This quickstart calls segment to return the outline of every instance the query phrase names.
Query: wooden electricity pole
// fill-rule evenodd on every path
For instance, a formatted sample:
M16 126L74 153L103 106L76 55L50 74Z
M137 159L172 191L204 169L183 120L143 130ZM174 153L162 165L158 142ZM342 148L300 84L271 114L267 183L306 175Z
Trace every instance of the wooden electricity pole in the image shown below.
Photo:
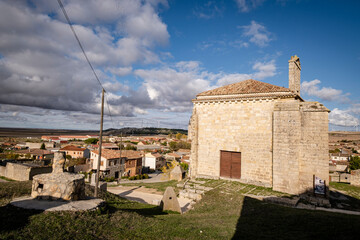
M118 183L119 185L122 177L123 171L123 167L124 167L122 163L122 132L121 130L120 141L120 177L118 179Z
M102 140L103 122L104 104L104 97L105 91L103 87L102 92L102 96L101 113L100 131L99 142L99 152L97 166L96 178L95 187L95 194L94 192L95 197L98 197L98 195L99 182L100 170L101 157L102 147Z

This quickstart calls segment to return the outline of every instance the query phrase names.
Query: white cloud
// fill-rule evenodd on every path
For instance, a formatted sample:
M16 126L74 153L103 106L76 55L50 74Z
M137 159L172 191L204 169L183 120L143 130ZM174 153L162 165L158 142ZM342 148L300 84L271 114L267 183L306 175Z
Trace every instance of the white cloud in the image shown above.
M273 60L268 62L256 62L253 66L254 73L236 73L230 74L221 72L219 73L210 73L201 69L199 62L189 61L188 62L184 61L179 62L173 67L166 67L159 69L150 69L152 70L139 69L134 71L135 75L145 80L143 86L146 90L149 97L153 103L152 107L166 111L178 111L176 112L190 111L192 106L191 101L198 93L221 86L252 78L262 79L276 75L276 70L275 61Z
M337 108L334 108L329 115L329 123L334 125L341 126L349 127L352 126L358 126L359 124L359 119L354 116L350 114L348 110L341 110Z
M316 79L309 82L306 81L302 82L301 87L301 91L310 96L314 96L322 100L327 101L335 101L344 103L349 101L350 100L346 97L350 94L345 94L340 90L329 87L324 87L320 88L318 85L322 82L320 80Z
M235 0L240 11L243 12L249 12L249 11L258 7L262 5L265 0Z
M272 60L268 62L256 62L253 66L253 70L256 70L257 72L253 74L253 78L261 80L268 77L276 76L276 69L275 60Z
M227 74L220 78L216 84L220 86L237 82L244 80L251 79L262 80L268 77L271 77L276 75L276 69L275 60L272 60L268 62L257 62L253 65L252 69L256 71L254 73L244 74Z
M100 87L90 70L70 30L56 1L37 0L28 5L28 1L0 1L0 50L1 54L0 69L0 103L5 104L24 106L35 106L40 108L95 113L99 112L100 92ZM109 0L98 1L92 0L78 0L76 1L63 1L64 5L89 58L106 89L113 93L117 91L130 92L129 88L117 82L115 77L122 77L131 73L133 64L145 64L159 62L159 58L154 49L159 45L167 44L169 37L166 24L158 16L159 5L167 7L167 1L157 1L125 0L121 1ZM119 96L108 101L118 103L114 106L114 112L128 116L133 115L134 107L138 103L132 98ZM118 99L127 100L123 106ZM141 98L142 105L146 99Z
M243 26L239 26L239 28L243 28L244 29L243 34L243 36L249 37L249 41L260 47L264 47L268 45L268 44L272 39L270 38L271 34L272 33L268 32L264 25L262 25L252 20L250 25Z

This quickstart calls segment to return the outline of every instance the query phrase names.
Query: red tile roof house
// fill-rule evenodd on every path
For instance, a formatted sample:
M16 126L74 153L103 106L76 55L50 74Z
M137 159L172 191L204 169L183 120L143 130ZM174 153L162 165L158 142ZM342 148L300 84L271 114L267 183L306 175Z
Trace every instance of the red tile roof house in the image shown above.
M76 146L72 145L68 145L68 146L62 148L58 151L63 151L67 154L65 155L69 155L73 158L89 158L89 150L85 148L83 148Z
M27 149L23 150L16 151L17 155L18 154L23 158L34 158L40 160L45 159L49 159L53 157L53 152L49 151L50 150L36 149Z
M124 156L126 158L124 175L127 176L133 176L137 175L142 174L142 164L143 154L142 156L141 152L132 150L122 150L122 156Z
M121 169L125 162L126 158L122 156L121 159L122 160L120 163L120 151L113 150L107 149L102 149L101 155L100 170L100 176L103 177L112 177L116 178L120 177L121 172L125 169ZM92 150L90 154L91 167L96 173L98 161L99 155L99 150Z
M129 150L121 150L121 163L120 160L120 151L116 150L102 149L101 159L100 166L100 173L102 177L112 177L116 178L120 177L121 172L122 170L123 175L128 176L134 176L141 173L142 167L142 155L140 152ZM99 150L92 150L90 156L93 171L97 169L97 166L99 154Z

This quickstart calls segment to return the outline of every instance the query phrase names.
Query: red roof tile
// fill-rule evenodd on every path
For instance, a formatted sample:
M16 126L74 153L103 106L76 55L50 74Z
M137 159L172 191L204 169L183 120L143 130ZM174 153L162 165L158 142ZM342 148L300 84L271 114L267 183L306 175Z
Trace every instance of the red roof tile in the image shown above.
M198 94L197 96L205 96L222 95L241 94L262 93L288 92L292 92L289 88L281 87L267 83L266 83L251 79L243 81L236 83L227 85L211 90L206 91Z

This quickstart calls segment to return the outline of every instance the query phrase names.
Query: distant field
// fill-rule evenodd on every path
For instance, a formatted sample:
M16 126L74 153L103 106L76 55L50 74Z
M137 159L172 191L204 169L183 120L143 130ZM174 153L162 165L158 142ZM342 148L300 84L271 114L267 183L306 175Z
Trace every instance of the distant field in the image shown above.
M335 142L343 140L354 141L360 141L360 132L329 132L329 142Z
M44 135L99 135L99 131L91 130L77 130L55 129L42 129L20 128L0 128L0 137L40 137ZM152 128L123 128L121 129L108 129L103 131L103 135L106 136L110 135L117 136L121 134L125 135L140 135L138 136L145 135L147 136L152 135L163 135L165 136L169 134L174 134L178 133L187 134L187 130L181 129Z
M25 129L17 128L0 128L0 137L40 137L44 135L87 135L87 134L92 135L96 135L99 133L96 131L91 131L71 130L66 130L46 129L31 129L23 128Z

